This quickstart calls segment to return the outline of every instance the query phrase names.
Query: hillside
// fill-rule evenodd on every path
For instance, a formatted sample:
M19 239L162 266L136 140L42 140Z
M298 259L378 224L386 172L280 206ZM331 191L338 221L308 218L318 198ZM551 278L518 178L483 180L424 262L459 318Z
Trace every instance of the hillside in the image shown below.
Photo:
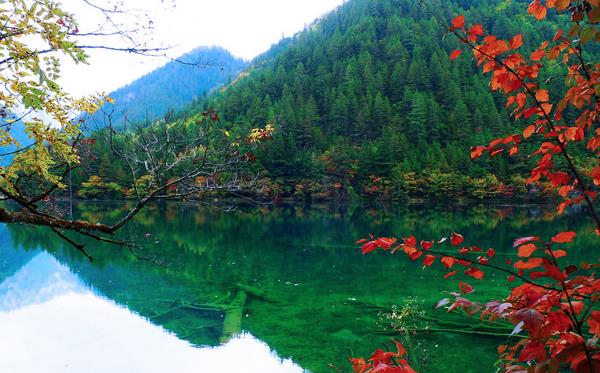
M493 138L511 133L512 120L504 107L504 98L489 91L488 81L467 56L451 62L448 53L460 45L451 37L445 38L438 20L447 20L458 14L483 22L483 27L501 38L522 32L526 50L532 50L543 38L554 33L551 22L534 28L531 17L523 16L528 1L448 1L431 8L421 6L417 0L351 0L313 23L293 37L285 39L254 60L247 70L224 88L188 106L176 115L181 118L189 117L208 108L216 108L229 132L242 135L252 128L272 123L277 130L274 140L257 153L257 163L251 166L262 175L261 189L268 197L323 198L344 198L360 195L383 199L408 197L444 198L453 197L486 198L514 196L529 197L532 192L524 182L531 161L525 153L510 159L499 157L471 162L469 153L470 146L487 143ZM561 92L563 78L549 81L553 92ZM560 76L560 67L553 66L541 73Z
M274 122L279 134L258 158L268 177L283 194L296 193L298 188L311 193L327 193L337 184L361 194L414 195L430 194L444 196L450 193L476 196L502 194L509 190L504 184L520 185L520 180L511 180L510 175L518 174L527 159L470 162L469 147L510 132L511 120L504 108L504 101L489 90L487 80L466 57L454 62L449 60L449 52L459 44L450 37L446 39L430 10L440 19L447 20L458 14L466 14L467 19L482 20L486 29L501 37L521 33L529 48L542 38L529 19L522 16L527 1L446 1L432 10L419 6L416 0L352 0L314 23L292 38L284 40L253 62L249 76L230 87L224 93L212 95L203 103L204 107L216 107L233 129Z
M200 47L186 54L156 70L109 94L111 98L115 101L115 105L107 104L104 109L109 112L114 109L113 123L119 125L126 117L130 122L152 121L164 117L168 112L172 113L190 104L192 100L200 98L216 87L226 84L245 68L246 62L233 56L227 51L219 47ZM103 115L99 113L91 118L93 124L103 124Z

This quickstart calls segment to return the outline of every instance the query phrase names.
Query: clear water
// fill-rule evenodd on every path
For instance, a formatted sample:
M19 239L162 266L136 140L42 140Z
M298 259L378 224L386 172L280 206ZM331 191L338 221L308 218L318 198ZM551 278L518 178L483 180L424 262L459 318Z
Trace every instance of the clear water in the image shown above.
M508 285L503 274L487 273L483 282L458 276L444 281L445 272L439 263L425 270L402 255L379 252L364 257L352 243L368 234L405 236L413 232L420 239L439 239L456 230L467 237L467 244L496 248L499 262L513 256L512 241L517 237L535 234L546 238L566 229L580 232L567 260L574 262L593 259L593 227L583 213L556 217L552 210L541 206L475 206L456 209L419 206L392 210L359 207L257 208L231 212L185 204L152 205L120 233L120 237L137 242L136 253L152 260L139 260L126 250L91 242L87 249L94 258L93 264L47 230L18 226L0 226L0 347L0 372L201 372L205 371L246 372L349 371L348 356L363 356L390 343L392 336L401 339L409 348L413 366L424 372L493 372L496 357L495 346L506 340L511 326L481 324L478 320L432 308L457 282L466 280L477 289L473 297L483 299L504 297ZM92 220L115 218L123 211L113 204L79 205L75 213Z

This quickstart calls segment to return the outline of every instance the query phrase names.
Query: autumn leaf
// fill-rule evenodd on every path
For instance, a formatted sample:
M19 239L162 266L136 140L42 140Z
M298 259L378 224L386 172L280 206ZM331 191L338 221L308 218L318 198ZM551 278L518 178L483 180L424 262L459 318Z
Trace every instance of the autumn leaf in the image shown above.
M464 275L465 274L480 280L483 279L484 275L484 272L477 268L473 267L469 267L464 271Z
M549 95L548 91L544 89L539 89L541 90L537 90L535 94L536 100L538 100L540 102L548 102L549 100Z
M426 266L430 266L434 263L435 259L435 256L433 255L426 255L423 261L423 265Z
M552 237L552 242L559 243L568 243L572 241L575 237L576 236L576 232L568 231L570 232L562 232Z
M366 362L364 358L350 358L351 366L352 364L352 369L353 373L364 373L374 365L370 364L366 363Z
M519 269L526 270L536 268L542 265L543 263L543 259L541 258L532 258L527 261L520 260L515 263L514 264L514 268Z
M529 257L537 250L537 246L535 244L531 243L519 247L518 252L518 256L521 257Z
M426 241L422 240L420 244L421 248L424 250L428 250L432 247L433 247L434 242L432 241Z
M459 49L451 52L450 56L450 60L454 60L460 56L462 52L463 51Z
M594 184L598 186L600 186L600 166L597 166L593 168L590 174L590 175L593 179Z
M408 255L411 260L415 261L420 258L423 254L423 252L417 250L409 254Z
M533 61L539 61L546 55L545 51L541 50L537 50L533 52L532 52L530 56L530 60Z
M450 278L450 277L454 276L457 272L455 269L454 271L448 272L444 277L444 279Z
M523 45L522 34L518 34L513 37L510 42L510 48L513 49L517 49L521 47Z
M459 288L463 294L468 294L473 292L474 290L474 288L472 286L465 282L460 282L459 284Z
M455 262L455 259L451 257L443 257L441 260L442 264L448 269L452 268Z
M396 356L396 357L400 357L404 356L407 352L402 343L394 339L391 340L396 344L397 351Z
M519 357L519 361L523 362L530 361L536 361L541 362L545 360L547 356L546 348L543 344L536 342L530 341L521 351Z
M561 258L567 256L567 252L563 250L555 250L553 251L552 252L553 256L558 259L559 258Z
M540 0L533 0L528 7L528 12L536 18L536 19L541 20L545 18L547 14L547 9L541 4Z
M417 241L413 234L411 236L404 238L403 239L404 245L415 247L417 245Z
M479 158L483 153L483 151L487 148L483 146L476 146L471 148L471 159L473 160Z
M556 187L569 184L571 182L571 178L568 173L562 172L557 172L553 173L549 173L548 178L555 187Z
M475 24L468 30L468 34L470 35L479 36L485 35L484 34L483 26L480 24Z
M462 235L453 232L451 235L451 243L453 246L457 246L461 244L464 240L464 238Z
M563 30L561 29L559 29L556 33L553 38L553 41L557 41L561 38L563 34Z
M465 16L463 15L459 15L452 20L451 23L452 26L450 28L451 31L463 28L464 26L465 20Z
M591 314L590 318L588 319L588 323L590 327L590 333L594 334L596 337L600 337L600 311L592 311Z
M536 126L534 125L529 125L523 132L523 137L526 139L530 137L534 134L536 130Z

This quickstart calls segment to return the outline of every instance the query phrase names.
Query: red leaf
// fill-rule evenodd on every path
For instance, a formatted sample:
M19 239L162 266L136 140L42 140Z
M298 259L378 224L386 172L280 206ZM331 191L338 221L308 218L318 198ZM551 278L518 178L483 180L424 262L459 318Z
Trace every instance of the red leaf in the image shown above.
M450 56L450 60L454 60L460 56L462 52L463 51L459 49L451 52Z
M523 362L530 361L534 360L539 363L543 362L546 358L547 355L545 346L541 343L530 341L521 352L519 356L519 361Z
M368 253L377 249L377 245L372 241L365 243L362 247L362 254L364 255Z
M464 238L462 235L453 232L451 235L451 243L453 246L457 246L461 244L464 240Z
M483 151L487 149L486 147L482 146L476 146L471 148L471 159L473 160L479 158L483 153Z
M536 50L538 51L534 51L530 56L531 61L539 61L545 56L545 52L542 50Z
M567 256L567 252L563 250L556 250L552 252L555 258L561 258Z
M526 139L530 137L534 134L536 130L536 126L534 125L529 125L523 132L523 137Z
M514 263L514 268L519 269L526 270L536 268L543 264L543 262L542 258L531 258L526 262L522 260L517 261L519 262Z
M545 259L544 264L546 271L543 272L539 271L530 273L530 278L533 280L543 277L549 277L557 281L563 281L567 279L567 275L560 271L558 267L554 266L549 260Z
M464 271L464 275L465 274L480 280L483 279L484 275L484 272L474 267L469 267Z
M545 18L547 13L547 9L541 4L540 0L535 0L530 3L530 4L528 8L528 12L533 15L536 19L541 20Z
M455 269L454 271L448 272L444 277L444 279L450 278L450 277L454 276L457 272Z
M403 347L402 343L393 339L394 343L395 343L397 348L397 352L396 356L399 357L400 357L404 356L407 352L405 348Z
M484 35L484 33L483 26L480 24L475 24L468 30L468 34L471 35L480 36Z
M544 89L539 89L541 90L537 90L535 94L536 99L540 102L548 102L549 100L549 95L548 91Z
M537 250L537 246L535 244L531 243L530 244L526 244L518 248L518 256L521 257L529 257Z
M459 285L459 287L462 293L465 294L473 293L474 289L472 286L465 282L460 282Z
M433 255L426 255L423 261L423 265L426 266L430 266L434 263L435 259L435 256Z
M433 246L434 242L432 241L426 241L422 240L420 244L422 249L424 250L428 250Z
M456 17L451 21L452 27L449 29L454 30L460 29L464 27L465 18L464 15L460 15Z
M571 178L568 173L562 172L554 172L556 173L551 173L548 175L548 179L552 182L553 186L557 187L562 185L566 185L570 183L571 182Z
M412 235L406 238L403 238L403 240L404 244L409 246L413 246L413 247L417 245L417 243L416 238Z
M415 251L409 254L408 253L409 258L414 261L421 257L423 253L420 251Z
M559 29L556 33L553 38L553 41L557 41L561 38L563 34L563 30L561 29Z
M588 323L590 326L590 333L594 334L596 337L600 337L600 311L592 311L591 314L590 318L588 319Z
M380 362L387 364L391 362L393 357L395 357L396 353L388 351L384 351L381 349L377 349L371 356L368 360L372 361L376 364Z
M572 241L575 237L576 236L576 232L568 231L570 232L562 232L558 234L552 238L552 242L559 243L568 243Z
M372 364L367 364L364 358L350 358L351 366L352 364L352 369L353 373L363 373L365 372L373 366Z
M441 260L441 261L446 268L448 269L452 268L455 262L455 259L451 257L443 257Z
M510 48L513 49L517 49L521 47L523 45L522 34L518 34L513 37L510 42Z
M531 331L532 330L539 327L544 321L544 315L537 310L533 308L523 308L518 310L514 313L513 320L515 322L521 321L524 322L526 328Z

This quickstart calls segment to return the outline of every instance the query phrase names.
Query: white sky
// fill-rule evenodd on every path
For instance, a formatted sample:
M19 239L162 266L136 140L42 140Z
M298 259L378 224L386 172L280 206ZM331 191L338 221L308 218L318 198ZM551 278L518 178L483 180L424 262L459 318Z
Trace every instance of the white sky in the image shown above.
M232 54L249 60L265 51L284 36L291 36L302 29L316 18L342 4L343 0L123 0L124 9L135 9L129 16L118 18L122 24L133 24L137 21L146 23L149 18L153 21L154 28L151 37L142 33L137 34L137 39L146 40L152 46L168 46L173 48L167 52L170 57L176 57L197 47L217 45L229 50ZM153 58L134 56L116 52L91 51L90 55L89 66L64 63L63 68L63 77L62 82L67 90L76 95L82 95L103 91L107 93L168 62L165 58ZM84 4L83 0L61 0L66 10L75 13L80 26L81 32L90 31L103 20L103 15ZM107 7L111 2L95 0L97 4ZM147 12L148 18L144 17Z

